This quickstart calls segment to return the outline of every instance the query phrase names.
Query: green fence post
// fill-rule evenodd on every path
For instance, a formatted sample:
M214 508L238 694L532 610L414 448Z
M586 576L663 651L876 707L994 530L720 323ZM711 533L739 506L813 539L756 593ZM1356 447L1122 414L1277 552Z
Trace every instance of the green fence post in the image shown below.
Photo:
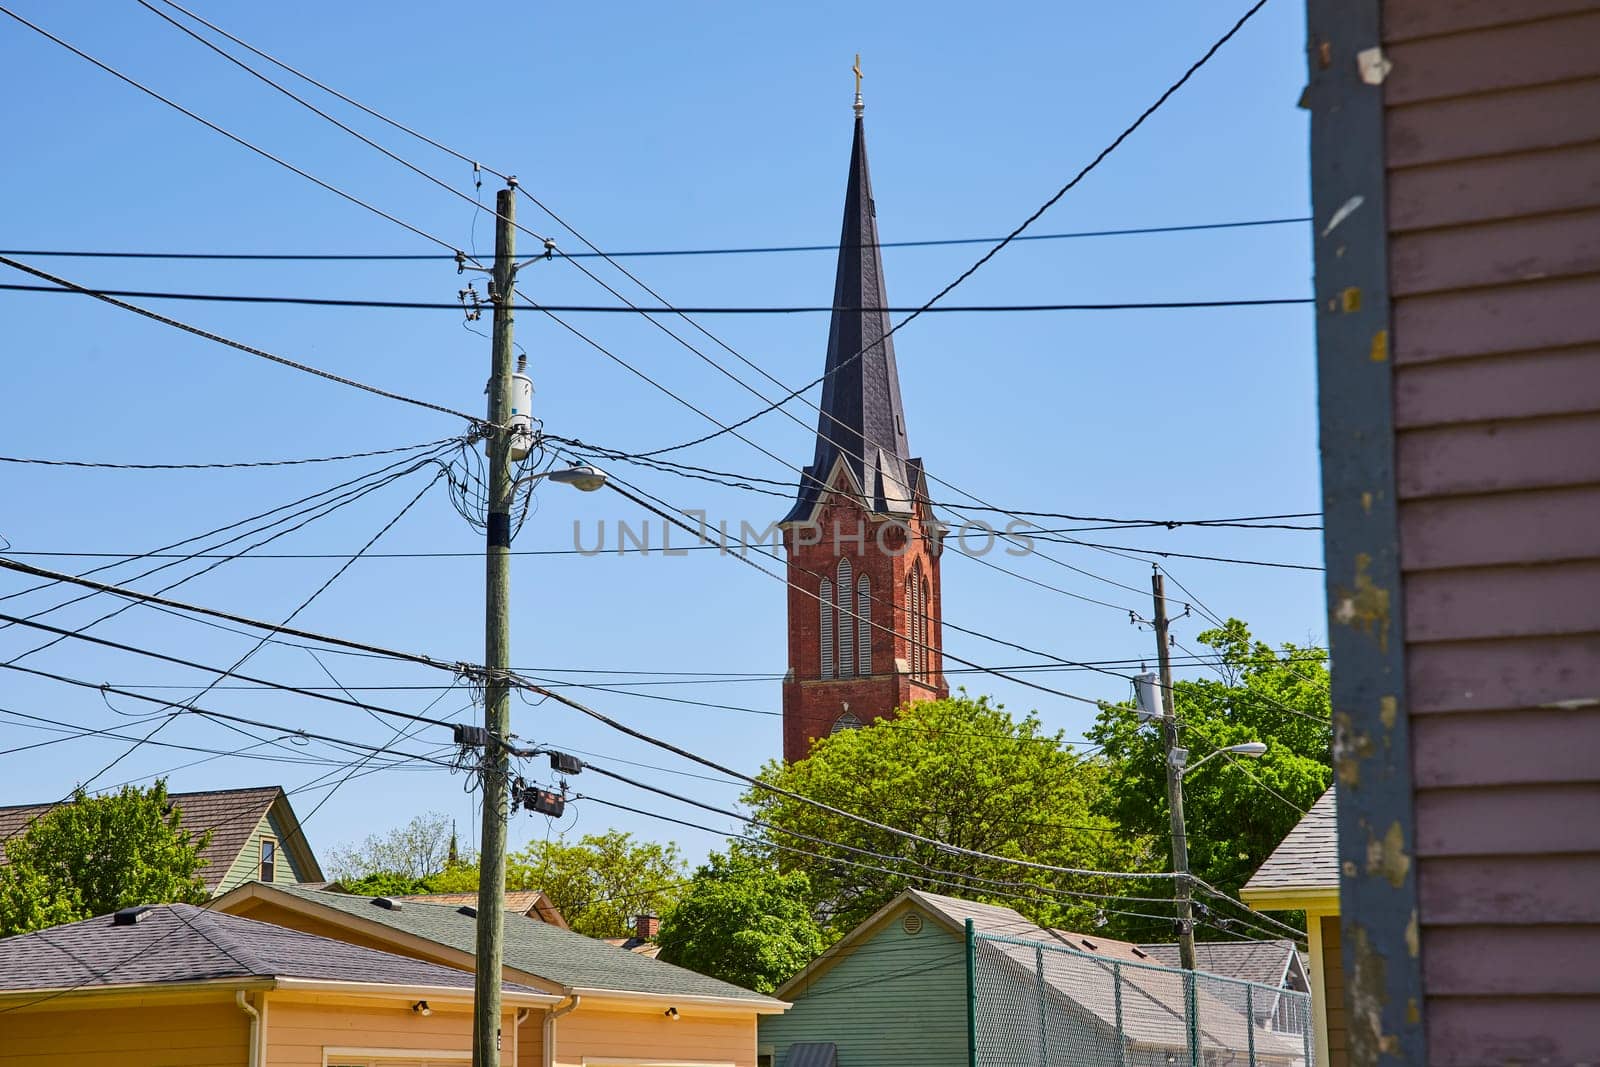
M1189 1052L1190 1067L1200 1067L1199 1027L1197 995L1197 973L1191 970L1184 973L1186 1008Z
M1044 971L1043 945L1036 945L1036 968L1037 984L1040 1061L1041 1067L1048 1067L1049 1062L1047 1017L1046 1012L1047 1006L1046 987Z
M969 918L965 921L966 967L968 1022L969 1067L978 1067L976 996L975 978L976 966L976 938L973 920Z
M1112 968L1114 992L1116 1067L1125 1067L1126 1053L1126 1041L1124 1032L1121 964L1113 961Z
M1255 1044L1255 1037L1254 1033L1255 1027L1253 1007L1253 985L1247 984L1245 988L1246 1013L1248 1044L1248 1059L1249 1067L1255 1067L1256 1063Z

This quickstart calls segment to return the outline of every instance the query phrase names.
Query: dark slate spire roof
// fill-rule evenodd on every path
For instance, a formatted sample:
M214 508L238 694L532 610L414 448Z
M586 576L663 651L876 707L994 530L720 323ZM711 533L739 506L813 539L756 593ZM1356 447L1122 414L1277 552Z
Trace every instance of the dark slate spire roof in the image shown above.
M888 307L862 120L858 112L855 123L827 354L815 457L802 480L795 505L783 521L807 519L819 494L818 479L826 479L842 453L874 511L901 514L910 512L913 478L892 339L889 333Z

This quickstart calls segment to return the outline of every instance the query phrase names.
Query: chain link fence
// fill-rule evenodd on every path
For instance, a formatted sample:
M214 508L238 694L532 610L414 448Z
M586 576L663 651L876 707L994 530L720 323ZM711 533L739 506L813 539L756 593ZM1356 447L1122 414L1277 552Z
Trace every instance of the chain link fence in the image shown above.
M1187 972L1141 961L1126 945L1107 945L1104 952L1077 951L1064 946L969 933L968 955L972 1067L1307 1067L1313 1067L1312 1015L1309 994L1197 972Z

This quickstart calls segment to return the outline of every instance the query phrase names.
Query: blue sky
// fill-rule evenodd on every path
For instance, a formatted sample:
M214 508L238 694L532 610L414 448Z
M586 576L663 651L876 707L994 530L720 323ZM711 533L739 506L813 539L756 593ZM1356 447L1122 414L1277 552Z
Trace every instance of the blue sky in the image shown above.
M1201 4L521 5L494 15L433 5L206 4L196 9L231 31L520 182L599 245L618 250L825 243L837 236L850 138L851 56L862 53L869 151L884 241L1001 235L1026 217L1159 95L1244 9ZM921 317L896 337L910 441L950 501L966 493L1010 508L1094 515L1195 518L1318 511L1311 309L1291 307ZM8 249L425 253L432 245L225 140L12 22L0 34L10 93L0 196ZM128 462L212 462L329 455L423 442L460 432L459 421L323 382L77 297L0 292L6 377L0 455ZM1300 5L1275 0L1119 151L1035 225L1043 233L1300 216L1308 209ZM570 682L666 681L658 672L781 675L786 660L783 586L734 561L699 552L684 558L524 556L514 565L514 660ZM136 4L17 4L19 13L229 129L448 243L492 252L492 218L401 168L214 56ZM15 552L143 552L333 485L383 460L257 470L116 473L0 464L0 532ZM958 304L1297 298L1311 291L1306 228L1273 228L1017 243L957 290ZM161 303L159 311L334 372L472 413L481 410L488 346L451 312ZM946 620L1061 657L1090 660L1149 656L1153 639L1127 616L1148 611L1148 566L1087 548L1053 545L1046 558L990 557L1021 576L1112 605L1088 603L950 554L944 566ZM307 628L458 660L481 660L482 564L466 558L360 560L296 620ZM700 436L711 424L541 316L518 317L548 431L634 452ZM329 263L72 260L22 257L86 285L451 302L463 281L446 261ZM629 259L650 286L682 305L818 305L832 294L831 254ZM1241 617L1271 642L1323 639L1321 574L1174 560L1168 570L1216 613ZM320 851L435 809L473 824L462 776L415 765L357 778L336 792L307 827ZM614 716L749 771L779 752L777 717L574 690ZM637 369L725 422L750 414L757 400L645 322L598 314L569 320ZM281 619L335 571L337 559L241 559L187 583L171 595L257 617ZM825 315L702 318L719 339L792 387L821 374ZM207 675L71 641L22 661L43 670L174 697L202 689ZM1086 535L1111 544L1320 564L1320 537L1300 531L1163 530ZM0 757L0 804L53 798L128 745L95 737ZM203 707L380 744L392 731L358 711L283 695L216 689ZM222 667L250 649L248 638L136 608L90 632ZM126 733L138 703L5 672L0 708ZM423 486L413 476L273 544L284 553L353 553ZM602 756L694 770L550 703L514 707L520 735ZM570 549L574 528L641 518L625 500L543 487L517 548ZM622 466L624 476L677 505L763 526L786 509L779 499ZM920 304L976 259L983 246L887 250L888 291L895 305ZM474 552L482 543L436 488L385 535L377 550ZM702 853L718 839L585 803L558 823L520 816L512 841L619 826ZM172 773L175 790L309 781L327 767L223 758ZM1093 708L987 676L951 676L1077 737ZM689 678L645 691L776 713L778 682ZM814 411L798 402L751 425L748 436L790 464L809 461ZM338 115L470 195L471 168L335 105ZM437 686L430 671L336 654L321 659L344 686ZM522 286L545 303L611 302L569 263L531 265ZM790 467L728 437L675 458L766 478L792 478ZM332 684L304 649L268 645L243 670L298 685ZM1029 676L1091 699L1126 696L1121 679L1068 670ZM146 776L204 755L144 747L96 784ZM185 718L159 739L231 749L244 740L216 723ZM721 822L590 776L579 791L702 821ZM633 767L643 778L719 803L738 795L733 785ZM991 667L1039 658L949 633L949 651ZM579 244L523 200L518 221L574 250ZM54 737L0 716L0 749ZM777 390L704 337L684 334L772 397ZM439 692L404 688L372 697L415 712ZM93 599L44 620L78 626L112 607ZM0 633L7 658L41 640L15 626ZM430 714L472 716L465 693L449 692ZM54 591L0 602L0 612L49 607ZM32 563L82 572L102 560L27 556ZM301 760L329 754L316 744L258 749ZM1188 647L1205 623L1191 615L1174 629ZM294 798L303 815L325 795L311 789ZM0 577L0 595L33 583Z

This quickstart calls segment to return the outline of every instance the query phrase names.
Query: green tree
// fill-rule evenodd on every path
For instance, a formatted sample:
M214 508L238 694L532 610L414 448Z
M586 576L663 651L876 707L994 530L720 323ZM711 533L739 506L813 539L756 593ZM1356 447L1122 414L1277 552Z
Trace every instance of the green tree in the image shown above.
M1329 675L1320 649L1286 644L1276 649L1253 639L1245 623L1230 619L1224 627L1203 632L1197 639L1218 654L1221 678L1175 681L1173 699L1180 727L1180 744L1190 751L1189 764L1225 746L1251 741L1266 741L1268 750L1260 759L1217 758L1184 779L1184 803L1190 868L1199 877L1233 895L1331 783ZM1104 706L1087 736L1100 745L1107 768L1106 788L1094 805L1095 812L1159 841L1162 869L1171 869L1165 762L1160 732L1139 722L1132 703Z
M907 706L896 717L818 740L808 758L788 765L774 762L760 772L766 782L884 824L967 849L1062 867L1123 871L1144 869L1152 858L1147 842L1126 834L1091 806L1104 787L1104 769L1095 761L1078 758L1032 714L1017 720L1000 706L962 694L948 699ZM766 827L754 830L759 855L779 869L808 875L813 912L833 936L844 933L907 887L914 887L1013 907L1041 924L1089 929L1104 924L1110 904L1075 893L1126 894L1124 881L1041 871L998 860L977 859L892 834L761 789L751 789L743 800Z
M771 993L824 949L824 937L810 910L811 883L803 871L780 872L770 865L734 850L727 854L714 853L696 872L684 896L663 915L659 934L660 958L762 993Z
M199 853L210 840L210 831L196 836L182 827L182 812L169 804L164 780L149 788L125 787L113 794L90 797L80 787L70 802L51 809L5 846L8 864L0 869L0 937L75 921L134 905L178 902L202 903L209 895L198 872L205 863Z
M563 841L537 841L508 857L507 887L542 890L558 908L574 931L594 937L621 937L631 934L633 917L640 914L662 915L681 896L688 871L676 844L639 841L624 831L611 831L603 834L587 835L574 844Z
M419 881L441 873L454 862L462 862L456 852L456 839L453 821L442 812L427 812L413 818L406 824L383 833L368 835L360 845L337 847L329 854L327 868L333 878L349 885L376 875Z

